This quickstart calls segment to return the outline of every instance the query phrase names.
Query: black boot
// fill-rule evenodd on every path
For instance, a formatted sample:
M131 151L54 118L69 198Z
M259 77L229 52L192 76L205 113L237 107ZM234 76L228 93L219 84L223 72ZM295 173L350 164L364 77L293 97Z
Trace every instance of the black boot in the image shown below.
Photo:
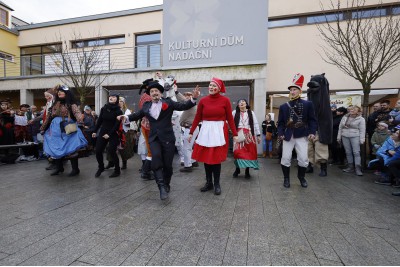
M159 189L160 193L160 199L163 200L164 200L168 198L168 192L167 192L165 187L164 180L161 169L159 169L155 171L154 172L155 179Z
M122 160L122 165L121 169L123 170L127 169L127 160Z
M48 170L55 170L56 168L56 166L54 160L53 161L49 161L49 165L44 169Z
M140 173L142 173L142 170L146 160L142 160L142 165L140 169L139 170Z
M68 176L70 177L78 175L80 172L78 165L78 158L73 158L71 159L70 159L72 167L72 171L70 172Z
M119 167L115 167L114 172L108 177L110 178L114 178L120 176L120 168Z
M306 169L306 173L313 173L313 165L310 163L309 163Z
M96 178L98 178L104 170L104 165L100 165L100 163L97 171L95 175Z
M153 179L151 177L151 161L146 159L144 164L142 168L141 178L146 179L144 180L149 180Z
M238 177L238 174L240 174L240 168L237 167L235 170L234 174L233 172L233 177L236 177L234 178Z
M109 169L115 166L114 162L110 161L108 161L108 163L105 168L105 169Z
M206 183L200 190L201 192L205 192L211 190L213 190L212 175L212 169L211 165L205 163L204 166L205 166L206 178Z
M213 166L214 184L214 193L215 195L219 195L221 194L220 179L221 164L216 164L214 165Z
M249 172L249 168L247 167L245 170L245 178L249 179L251 177Z
M321 170L319 176L323 177L327 176L327 163L321 163Z
M283 186L286 188L289 188L290 186L290 167L289 167L282 165L281 166L283 172L284 180Z
M55 171L50 174L52 176L58 175L59 173L63 173L64 171L62 159L56 159L52 160L55 162L55 167L56 165Z
M307 181L305 179L306 167L302 167L298 166L298 178L300 181L302 187L305 188L308 186Z

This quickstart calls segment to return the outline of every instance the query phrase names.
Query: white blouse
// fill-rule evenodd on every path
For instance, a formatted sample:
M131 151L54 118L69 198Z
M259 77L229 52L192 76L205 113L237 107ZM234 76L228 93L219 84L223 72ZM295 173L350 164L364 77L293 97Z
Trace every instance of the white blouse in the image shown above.
M249 129L251 129L249 121L249 118L247 110L245 111L247 112L241 112L237 129L243 128L251 130ZM261 134L258 121L254 112L252 111L250 112L252 112L254 128L255 135L259 135ZM236 111L235 109L232 113L233 118L235 117Z

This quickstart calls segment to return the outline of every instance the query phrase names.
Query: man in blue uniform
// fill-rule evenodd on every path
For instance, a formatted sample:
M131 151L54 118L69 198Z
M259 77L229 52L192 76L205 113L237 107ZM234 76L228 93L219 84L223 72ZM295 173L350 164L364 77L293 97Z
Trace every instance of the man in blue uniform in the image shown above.
M288 88L290 91L290 101L281 105L279 110L278 127L278 135L283 143L283 150L282 154L281 165L284 177L284 187L289 188L290 186L290 168L293 148L296 150L298 163L298 178L300 181L302 187L307 187L308 185L305 179L306 168L309 164L308 155L308 140L314 140L317 128L317 123L312 102L301 99L302 88L304 80L304 76L298 73L295 76L292 83Z

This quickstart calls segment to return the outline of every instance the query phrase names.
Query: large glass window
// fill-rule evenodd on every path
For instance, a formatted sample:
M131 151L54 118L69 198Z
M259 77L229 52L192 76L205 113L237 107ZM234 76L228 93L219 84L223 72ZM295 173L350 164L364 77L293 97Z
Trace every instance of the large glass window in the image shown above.
M366 18L375 17L386 16L387 14L386 9L382 9L384 8L380 9L376 9L364 10L352 12L352 17L353 19L358 18Z
M125 44L125 36L116 36L118 37L100 38L85 40L73 41L72 43L72 47L75 48L90 47L99 46L103 46L117 44Z
M286 26L299 25L300 23L300 19L298 18L292 18L288 19L284 19L274 20L268 22L268 26L269 28L282 27Z
M136 35L135 62L135 68L161 67L161 33L152 33L150 34Z
M21 75L24 76L34 75L45 74L45 64L46 66L45 58L49 59L44 55L48 55L62 52L62 48L61 44L49 44L45 45L21 48Z
M396 7L392 9L392 14L395 15L400 15L400 7Z
M343 20L343 13L338 13L340 14L331 14L312 16L308 16L306 20L307 24L312 24L317 23L337 21L339 18L339 20Z
M0 24L7 26L8 26L8 12L5 10L0 8Z
M1 52L0 53L0 59L2 59L13 62L14 60L14 56Z

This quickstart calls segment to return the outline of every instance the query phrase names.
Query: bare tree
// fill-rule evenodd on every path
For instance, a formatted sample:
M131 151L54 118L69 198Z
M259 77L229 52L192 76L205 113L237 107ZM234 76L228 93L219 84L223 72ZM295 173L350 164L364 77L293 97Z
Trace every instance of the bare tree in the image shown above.
M79 33L73 32L71 40L63 40L61 34L58 34L57 39L62 45L62 52L59 54L51 54L52 60L48 64L52 70L60 79L63 83L73 85L79 96L82 105L85 101L86 97L94 92L97 85L101 85L108 75L111 68L110 55L109 50L102 49L102 41L99 33L97 38L85 42Z
M323 49L325 56L322 56L325 62L337 66L340 70L361 83L364 95L363 106L363 112L366 117L368 113L369 96L372 84L381 76L390 71L400 63L400 16L393 15L391 6L383 5L380 0L377 7L373 9L366 9L365 0L330 0L330 7L324 8L321 2L321 7L325 14L325 23L317 24L317 27L324 42ZM345 2L344 6L341 5Z

